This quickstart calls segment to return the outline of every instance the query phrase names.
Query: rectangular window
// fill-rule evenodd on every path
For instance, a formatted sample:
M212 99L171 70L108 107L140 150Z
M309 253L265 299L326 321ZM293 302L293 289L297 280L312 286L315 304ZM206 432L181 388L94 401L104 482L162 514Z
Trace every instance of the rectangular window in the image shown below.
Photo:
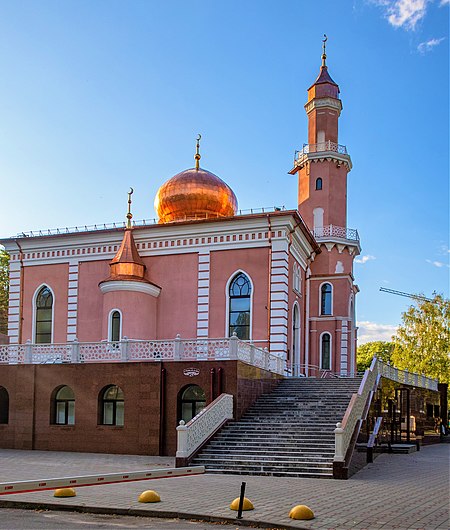
M114 408L112 402L106 402L104 403L103 416L103 424L108 425L113 425L114 418L113 417L113 412Z
M56 407L56 423L59 424L63 424L63 426L66 422L65 406L65 402L57 402Z
M73 401L69 401L68 404L68 411L67 424L70 425L74 425L75 423L75 402Z
M116 425L121 426L125 425L124 424L124 402L122 401L117 401L116 404Z

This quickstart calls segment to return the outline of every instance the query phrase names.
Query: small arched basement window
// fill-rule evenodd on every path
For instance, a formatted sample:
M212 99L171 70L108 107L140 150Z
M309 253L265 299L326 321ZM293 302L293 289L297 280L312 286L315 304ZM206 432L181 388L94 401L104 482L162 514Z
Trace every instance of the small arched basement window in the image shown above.
M7 389L2 386L0 386L0 424L8 424L9 420L9 395Z
M190 385L183 390L180 395L179 410L180 410L179 419L183 420L187 423L201 411L206 405L206 400L205 391L197 385Z
M53 296L51 291L47 286L43 286L38 293L36 297L35 322L35 343L51 343L52 339L53 313Z
M320 368L323 370L331 370L331 335L328 333L324 333L321 338L321 357Z
M62 386L56 393L54 399L54 419L53 423L59 425L75 425L75 396L73 390L68 386Z
M103 390L100 394L100 424L106 425L124 426L124 394L121 388L115 385L110 385Z
M248 340L250 336L251 308L251 284L249 278L243 273L238 273L232 281L229 287L229 334L230 338L234 333L242 340Z

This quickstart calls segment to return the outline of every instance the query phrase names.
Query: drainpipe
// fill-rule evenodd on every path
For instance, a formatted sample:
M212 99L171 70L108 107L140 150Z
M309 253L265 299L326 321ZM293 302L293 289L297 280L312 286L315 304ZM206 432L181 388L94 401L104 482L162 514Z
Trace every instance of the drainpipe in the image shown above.
M23 312L23 304L24 282L24 274L23 255L23 251L21 246L17 239L14 239L15 242L19 249L20 273L20 288L19 311L19 320L18 339L18 343L21 344L22 342L22 334Z
M267 310L267 323L268 351L271 352L271 335L270 331L271 323L271 270L272 248L272 239L271 235L272 229L271 222L269 213L267 214L267 218L269 230L268 235L269 246L268 265L268 287Z

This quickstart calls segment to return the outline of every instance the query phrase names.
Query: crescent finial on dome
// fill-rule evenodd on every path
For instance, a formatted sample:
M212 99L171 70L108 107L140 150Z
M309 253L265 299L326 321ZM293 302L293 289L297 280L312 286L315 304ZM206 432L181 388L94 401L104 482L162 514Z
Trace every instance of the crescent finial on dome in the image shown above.
M194 157L196 162L195 163L195 169L198 170L199 170L199 162L201 158L201 156L199 150L200 146L201 134L199 133L197 137L196 149L196 153Z

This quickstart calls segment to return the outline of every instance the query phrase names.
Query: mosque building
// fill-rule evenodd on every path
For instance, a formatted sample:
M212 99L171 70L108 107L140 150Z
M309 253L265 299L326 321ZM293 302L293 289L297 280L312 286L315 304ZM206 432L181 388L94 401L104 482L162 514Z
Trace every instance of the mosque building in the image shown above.
M182 417L188 419L225 389L234 394L241 412L278 377L288 375L355 374L356 339L355 298L359 287L354 283L353 260L361 252L358 232L347 227L347 175L353 165L345 146L339 144L338 124L342 106L339 89L327 70L325 46L319 75L309 89L305 106L308 122L308 142L297 153L290 173L298 177L298 209L239 212L235 193L220 177L201 167L200 136L197 141L194 167L180 172L159 187L155 200L158 223L133 223L130 190L126 225L22 234L0 241L10 255L9 346L0 346L0 388L8 392L9 418L18 417L1 426L0 447L74 450L74 443L85 450L173 455L173 439L163 440ZM90 427L80 427L79 438L51 430L61 424L73 429L91 411L92 429L110 425L121 427L136 413L135 423L117 446L109 433L106 442L87 441ZM131 440L143 436L141 425L146 414L158 419L159 427L145 431L145 437L154 437L151 445ZM234 353L239 350L250 356L253 370L242 367ZM254 360L267 355L278 369L268 369ZM78 405L79 399L92 393L92 404ZM145 409L153 389L159 397ZM132 413L126 399L135 399ZM18 414L25 406L34 412ZM77 405L77 421L73 421L75 401Z

